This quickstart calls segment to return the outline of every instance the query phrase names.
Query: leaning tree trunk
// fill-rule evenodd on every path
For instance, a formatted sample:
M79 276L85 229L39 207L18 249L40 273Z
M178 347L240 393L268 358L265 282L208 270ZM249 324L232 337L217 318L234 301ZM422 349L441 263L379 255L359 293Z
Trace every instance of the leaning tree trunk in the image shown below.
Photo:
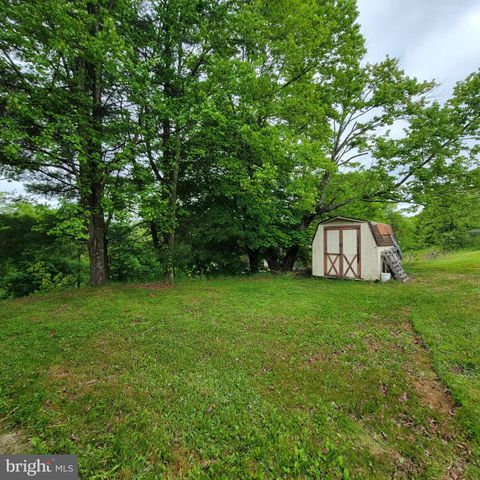
M282 271L292 271L294 267L298 257L300 250L300 244L292 244L287 250L284 257L282 264ZM301 222L298 227L298 230L301 232L305 231L310 225L315 218L315 215L309 214L303 217Z

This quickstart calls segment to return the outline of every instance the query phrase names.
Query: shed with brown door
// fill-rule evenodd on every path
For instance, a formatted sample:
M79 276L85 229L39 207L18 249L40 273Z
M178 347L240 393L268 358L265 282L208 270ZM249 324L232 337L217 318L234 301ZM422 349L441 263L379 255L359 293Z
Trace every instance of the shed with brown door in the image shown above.
M401 256L401 251L390 225L366 220L342 217L336 217L319 224L316 231L312 246L312 275L322 277L370 280L379 280L382 272L390 272L393 277L405 281L407 278L400 264Z

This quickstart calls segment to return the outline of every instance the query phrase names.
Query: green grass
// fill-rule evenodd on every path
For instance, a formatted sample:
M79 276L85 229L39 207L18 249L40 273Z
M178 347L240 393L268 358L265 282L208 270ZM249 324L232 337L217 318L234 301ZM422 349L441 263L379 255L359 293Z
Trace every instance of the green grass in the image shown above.
M425 273L431 272L433 273L437 272L457 274L480 274L480 255L479 251L465 251L445 255L437 254L437 258L429 259L423 258L412 263L411 265L407 264L411 271Z
M480 478L480 433L478 424L480 399L480 315L478 302L480 290L479 252L409 264L415 280L405 285L394 282L386 284L277 277L234 278L182 281L170 288L152 285L116 286L59 293L0 302L0 426L4 432L20 432L29 439L29 451L79 454L81 478L132 479L183 478L439 478Z

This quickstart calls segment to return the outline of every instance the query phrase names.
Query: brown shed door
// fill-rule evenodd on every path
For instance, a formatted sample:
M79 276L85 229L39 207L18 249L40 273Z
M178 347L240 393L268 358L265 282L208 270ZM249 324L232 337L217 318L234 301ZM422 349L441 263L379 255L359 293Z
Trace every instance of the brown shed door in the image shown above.
M324 276L342 278L361 278L360 239L360 226L324 227Z

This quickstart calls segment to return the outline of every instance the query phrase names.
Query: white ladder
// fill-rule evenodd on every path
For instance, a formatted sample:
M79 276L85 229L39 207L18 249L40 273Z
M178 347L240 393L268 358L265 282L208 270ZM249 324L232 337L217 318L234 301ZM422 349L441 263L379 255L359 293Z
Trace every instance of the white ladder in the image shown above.
M401 265L400 258L394 246L390 249L383 251L381 255L384 262L387 264L391 271L394 278L403 282L404 283L410 280L408 276Z

